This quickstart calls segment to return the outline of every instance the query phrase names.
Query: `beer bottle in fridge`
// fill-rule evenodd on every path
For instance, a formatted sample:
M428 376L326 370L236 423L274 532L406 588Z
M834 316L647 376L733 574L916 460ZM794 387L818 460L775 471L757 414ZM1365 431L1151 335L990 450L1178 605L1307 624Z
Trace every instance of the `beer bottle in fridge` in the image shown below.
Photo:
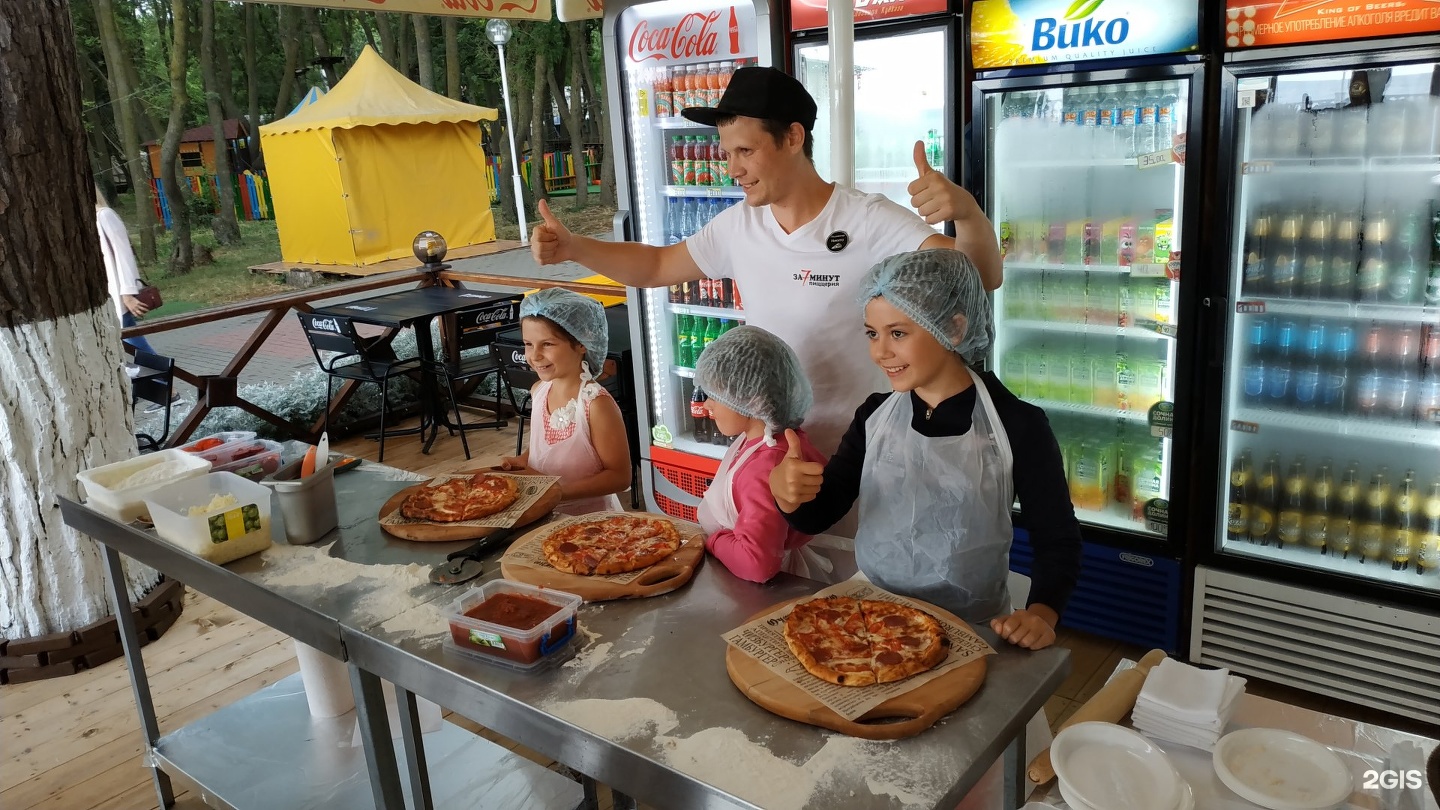
M1360 237L1358 223L1354 212L1345 212L1338 219L1333 230L1333 236L1329 255L1325 297L1333 300L1350 301L1354 299L1360 247Z
M1391 214L1387 211L1382 211L1364 223L1359 269L1356 283L1358 300L1364 302L1381 302L1389 280L1390 264L1388 253L1391 236Z
M1348 466L1338 489L1335 509L1327 530L1327 545L1322 554L1328 551L1347 559L1353 546L1358 525L1357 521L1361 505L1361 488L1358 462L1352 460Z
M1309 486L1305 465L1304 456L1299 456L1292 464L1284 482L1283 498L1277 522L1277 533L1281 547L1292 547L1300 542L1307 505L1307 497Z
M1250 504L1249 515L1250 519L1249 540L1260 545L1269 545L1275 534L1276 514L1279 504L1279 452L1269 455L1257 481L1254 501Z
M1249 505L1253 497L1251 455L1249 450L1244 450L1234 463L1230 475L1229 499L1226 528L1227 540L1236 541L1247 537L1249 526Z
M1298 291L1302 220L1298 212L1292 211L1281 219L1280 224L1279 238L1275 245L1270 266L1270 280L1271 294L1277 297L1294 298Z
M1385 377L1382 355L1384 338L1384 329L1378 325L1372 324L1366 334L1362 349L1361 371L1355 384L1354 406L1358 415L1374 419L1380 414L1382 388Z
M1416 562L1416 573L1423 574L1440 568L1440 477L1437 477L1431 485L1421 508L1422 528L1417 545Z
M1312 488L1310 500L1310 508L1305 518L1302 535L1305 545L1322 553L1326 550L1333 503L1334 484L1330 459L1325 459L1319 469Z
M1389 513L1391 488L1388 482L1388 469L1383 467L1372 476L1369 489L1366 494L1364 512L1357 531L1358 544L1362 562L1380 560L1385 554L1386 542L1389 538Z
M1267 264L1271 247L1271 233L1274 226L1274 213L1268 209L1260 209L1252 218L1247 229L1244 249L1245 253L1242 288L1243 292L1248 295L1263 295L1269 291Z
M1412 469L1407 471L1395 498L1393 509L1393 523L1390 547L1392 569L1397 571L1408 570L1411 560L1416 553L1421 532L1420 494L1417 490L1415 479L1415 471Z
M1299 292L1300 297L1308 299L1319 299L1325 296L1328 261L1328 253L1332 223L1330 214L1313 211L1310 216L1307 226L1306 237L1303 243L1300 271Z

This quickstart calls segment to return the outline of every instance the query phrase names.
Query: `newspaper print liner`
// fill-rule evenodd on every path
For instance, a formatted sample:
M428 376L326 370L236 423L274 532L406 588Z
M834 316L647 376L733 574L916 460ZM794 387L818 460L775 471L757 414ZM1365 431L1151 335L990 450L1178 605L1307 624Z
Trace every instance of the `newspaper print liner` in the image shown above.
M552 476L516 475L487 471L482 471L487 475L514 479L517 483L519 493L516 502L506 510L483 518L465 521L443 522L406 518L398 507L380 519L379 523L383 526L413 525L418 524L428 525L502 528L512 528L520 518L559 478ZM479 471L466 474L455 474L438 476L432 479L429 485L438 485L455 478L472 478Z
M922 604L885 591L857 574L857 577L822 590L810 598L838 596L895 602L923 610L940 622L951 642L950 651L945 661L931 670L894 683L857 687L841 686L824 681L808 672L789 649L783 637L783 626L794 605L787 605L722 635L725 641L758 661L767 668L849 721L854 721L881 703L914 690L938 677L995 651L967 627L955 624Z
M698 525L651 513L599 512L585 515L567 517L547 524L544 531L533 531L529 539L511 547L502 557L502 561L508 564L555 570L550 564L543 553L543 542L554 532L576 523L597 521L616 516L625 517L641 517L662 519L671 522L681 535L681 548L691 543L703 543L703 532ZM588 580L604 581L626 586L638 579L650 569L648 567L620 574L604 575L573 575L584 577Z

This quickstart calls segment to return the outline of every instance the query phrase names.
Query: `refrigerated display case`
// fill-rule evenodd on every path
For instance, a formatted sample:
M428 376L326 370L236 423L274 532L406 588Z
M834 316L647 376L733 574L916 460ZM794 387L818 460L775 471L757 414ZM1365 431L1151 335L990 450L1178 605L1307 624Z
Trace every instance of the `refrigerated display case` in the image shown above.
M1226 269L1220 334L1228 336L1214 378L1219 401L1212 432L1219 449L1214 532L1199 539L1192 658L1433 722L1440 721L1440 433L1440 48L1387 52L1371 45L1368 52L1335 52L1287 60L1234 59L1223 74L1222 195L1229 207Z
M735 69L752 64L769 65L773 63L775 19L767 3L717 3L692 0L663 0L643 3L606 3L603 39L618 165L617 190L619 209L615 238L653 245L677 244L726 208L742 202L743 192L729 179L716 128L695 124L679 115L685 106L715 106ZM635 368L642 466L649 508L694 520L696 504L727 447L705 417L693 384L695 358L706 343L745 320L743 292L729 282L697 282L666 289L630 289L631 334L638 338Z
M958 176L959 150L945 147L959 142L961 106L960 16L949 13L945 0L908 3L881 16L862 14L866 9L857 9L853 50L854 74L854 186L861 191L882 194L908 209L911 197L906 188L916 177L913 144L923 140L930 165L951 177ZM820 103L814 131L814 164L822 179L831 180L831 125L828 105L823 101L830 97L830 55L822 3L818 13L808 0L791 0L791 71Z
M1196 55L1198 5L1178 3L1069 4L1039 0L976 0L972 17L971 56L980 74L972 89L974 142L984 153L983 170L965 180L995 225L1004 261L1004 284L994 293L995 337L988 365L1015 395L1045 410L1061 447L1070 494L1085 542L1081 578L1061 623L1128 642L1178 651L1182 637L1184 536L1190 511L1187 493L1193 395L1199 196L1205 58ZM1011 568L1027 574L1032 556L1021 508ZM1076 34L1088 28L1107 33L1096 48ZM1123 59L1116 68L1086 60Z

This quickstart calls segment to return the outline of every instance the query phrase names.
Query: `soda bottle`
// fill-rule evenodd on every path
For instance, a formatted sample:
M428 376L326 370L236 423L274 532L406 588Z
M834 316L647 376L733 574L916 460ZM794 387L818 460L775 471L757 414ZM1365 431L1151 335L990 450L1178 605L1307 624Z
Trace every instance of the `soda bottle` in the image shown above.
M1421 575L1440 567L1440 477L1437 477L1432 484L1422 506L1422 529L1417 543L1416 564L1416 572Z
M1230 541L1238 541L1248 537L1250 503L1253 499L1252 482L1251 455L1249 450L1244 450L1232 466L1230 474L1229 501L1227 512L1226 535Z
M705 318L705 328L702 341L702 349L709 346L720 334L719 318Z
M716 63L708 63L703 66L703 75L705 87L703 100L704 106L712 108L717 106L721 95L720 80L720 65Z
M700 82L697 66L692 64L685 67L684 91L684 107L696 107L703 106Z
M1250 220L1245 239L1245 261L1242 280L1242 291L1249 295L1264 295L1269 291L1268 258L1271 248L1270 239L1275 217L1271 210L1260 210Z
M1269 292L1278 297L1295 298L1298 289L1301 222L1301 217L1294 211L1281 218L1279 238L1276 244L1270 266Z
M670 68L660 67L656 73L653 85L653 103L656 118L665 118L672 117L676 114L673 95L673 79Z
M734 309L742 311L744 310L740 287L732 282L733 306Z
M1416 403L1416 390L1418 381L1416 377L1419 333L1417 326L1407 325L1396 330L1391 361L1393 365L1390 373L1385 380L1382 395L1381 411L1392 418L1407 419L1413 415Z
M710 150L710 140L704 136L694 136L694 164L695 170L694 185L707 187L712 185Z
M1397 235L1393 247L1392 261L1397 262L1402 259L1413 258L1424 262L1431 258L1432 252L1429 244L1431 240L1430 213L1426 208L1412 208L1400 221Z
M1365 223L1356 284L1358 300L1366 302L1380 302L1387 286L1390 269L1387 245L1390 238L1390 218L1387 211L1382 213Z
M1330 215L1317 212L1311 213L1303 248L1300 270L1299 293L1300 297L1310 299L1319 299L1325 297L1326 287L1326 272L1328 268L1328 258L1327 251L1329 247L1331 224Z
M1440 326L1428 325L1420 362L1420 380L1417 390L1416 399L1415 418L1422 423L1440 424Z
M1302 360L1295 374L1295 403L1299 409L1310 410L1319 408L1322 403L1322 378L1325 347L1325 324L1320 321L1313 321L1307 329L1302 348Z
M1358 543L1362 562L1379 560L1384 556L1386 543L1389 538L1389 512L1391 488L1388 482L1388 468L1382 467L1371 479L1370 488L1366 495L1364 515L1358 526L1357 533Z
M720 324L720 334L722 335L726 333L737 326L737 322L727 318L725 319L721 319Z
M1326 549L1322 549L1322 554L1328 551L1339 555L1346 560L1355 542L1361 503L1361 488L1358 462L1350 461L1338 490L1336 508L1328 527Z
M669 153L671 170L670 175L670 185L683 185L685 176L685 157L683 136L672 136Z
M1384 374L1382 358L1383 330L1379 325L1372 325L1366 334L1362 348L1361 372L1356 382L1354 396L1356 414L1369 418L1377 417L1380 413L1382 389Z
M690 399L690 414L692 419L694 440L699 443L706 444L710 443L712 439L712 426L706 406L707 398L700 386L695 386Z
M692 186L697 184L697 155L696 136L684 136L684 185Z
M1360 236L1356 218L1353 212L1348 212L1339 218L1334 229L1326 278L1326 296L1332 300L1349 301L1354 299L1356 282L1359 266Z
M1342 414L1346 412L1350 377L1349 371L1355 343L1355 336L1353 327L1347 324L1341 324L1330 330L1330 344L1328 360L1322 379L1321 407L1329 413Z
M1416 303L1418 298L1423 292L1423 285L1427 284L1428 271L1426 267L1429 263L1413 256L1406 256L1399 259L1390 269L1386 291L1388 301L1397 304L1409 304Z
M1268 546L1275 535L1277 513L1279 506L1279 476L1280 460L1279 453L1275 452L1269 456L1257 481L1255 496L1249 510L1250 523L1248 538L1252 543Z
M696 316L681 316L680 334L679 339L680 352L678 360L678 364L686 368L693 368L698 358L699 342L696 337Z
M1415 555L1422 535L1422 519L1420 513L1420 494L1416 487L1415 470L1408 470L1396 495L1393 507L1393 523L1390 547L1390 553L1393 571L1408 570L1410 562Z
M1298 339L1299 324L1292 320L1280 321L1277 331L1276 352L1266 367L1265 378L1265 402L1270 407L1284 407L1290 403L1293 391L1295 345Z
M1303 524L1307 510L1307 496L1310 488L1306 470L1304 456L1299 456L1292 464L1283 484L1283 497L1277 523L1277 535L1282 548L1298 544L1302 538Z
M1302 534L1305 545L1322 553L1327 549L1328 531L1331 515L1334 487L1330 459L1326 458L1323 462L1318 472L1310 494L1310 508L1305 518Z
M1260 404L1264 401L1267 359L1273 326L1273 320L1266 318L1252 317L1248 326L1246 349L1242 369L1242 390L1245 400L1251 404Z

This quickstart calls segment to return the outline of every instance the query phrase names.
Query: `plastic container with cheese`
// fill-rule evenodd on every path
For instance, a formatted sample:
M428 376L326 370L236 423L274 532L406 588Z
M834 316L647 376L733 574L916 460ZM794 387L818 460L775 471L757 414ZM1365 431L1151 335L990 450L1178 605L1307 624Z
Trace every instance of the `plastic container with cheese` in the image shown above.
M271 545L271 491L265 487L228 472L219 472L183 482L152 494L146 501L159 538L213 563L222 564L263 550Z
M111 517L126 523L148 516L145 498L158 489L209 473L212 466L210 461L178 449L168 449L80 472L77 477L84 491L87 505Z
M569 593L502 580L493 580L461 596L446 610L449 633L444 642L444 648L456 653L520 671L530 671L564 657L577 631L577 612L584 599Z

